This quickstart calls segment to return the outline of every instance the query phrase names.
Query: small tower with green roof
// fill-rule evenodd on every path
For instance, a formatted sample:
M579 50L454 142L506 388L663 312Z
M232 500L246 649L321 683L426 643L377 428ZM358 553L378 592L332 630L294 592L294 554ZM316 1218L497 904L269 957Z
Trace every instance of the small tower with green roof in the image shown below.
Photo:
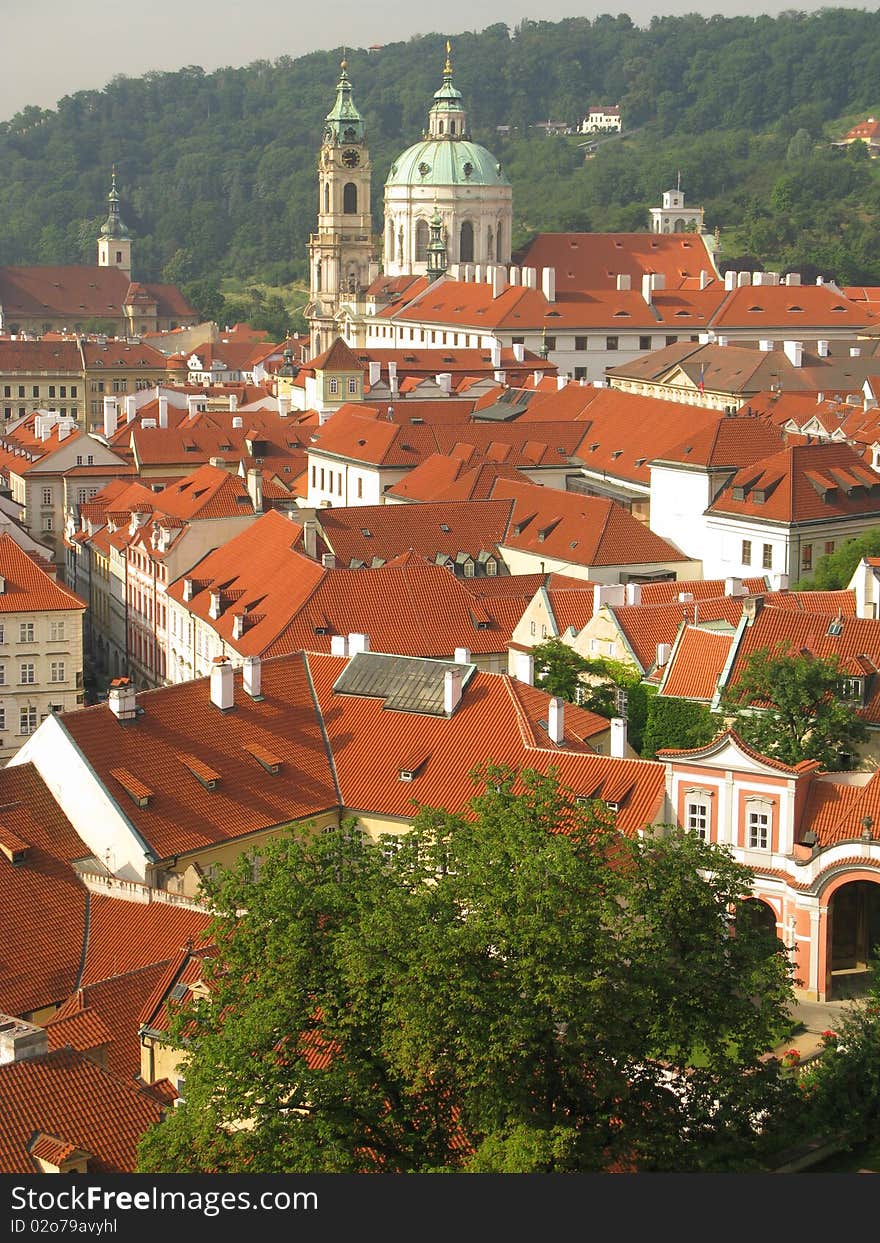
M132 243L130 233L121 218L120 209L120 197L117 189L116 168L114 164L111 176L111 188L107 197L108 205L108 216L101 228L98 243L97 264L101 267L114 267L123 271L130 277L132 268L131 257Z
M446 246L443 237L443 223L435 202L434 212L429 223L430 237L428 245L427 274L430 280L434 281L444 274L447 267Z

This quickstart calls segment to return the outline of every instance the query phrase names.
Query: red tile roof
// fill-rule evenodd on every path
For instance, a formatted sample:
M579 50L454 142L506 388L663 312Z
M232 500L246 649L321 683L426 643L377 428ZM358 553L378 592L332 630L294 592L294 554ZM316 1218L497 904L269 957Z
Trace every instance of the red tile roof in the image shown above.
M827 441L820 443L790 445L778 453L738 470L706 512L716 515L743 515L781 523L817 521L839 517L880 515L880 474L867 465L849 445ZM743 498L738 500L738 489L743 489Z
M134 1173L137 1145L143 1133L162 1118L163 1105L147 1090L104 1071L82 1054L72 1049L63 1049L49 1054L0 1066L0 1171L6 1174L39 1172L30 1145L35 1133L41 1132L60 1141L61 1150L79 1149L90 1154L88 1168L90 1173Z
M813 773L818 766L818 762L813 760L804 760L793 766L773 757L764 755L749 746L732 728L723 731L709 742L701 746L689 748L663 748L657 751L658 760L664 757L669 757L673 760L710 755L719 749L729 740L747 756L784 773L797 776L806 773Z
M715 579L711 580L674 580L640 584L640 604L645 605L677 602L680 593L690 594L694 600L717 599L725 595L726 579ZM763 594L766 589L766 583L763 577L752 577L741 580L747 594Z
M10 323L19 315L47 317L60 314L78 319L120 317L131 283L128 275L120 269L83 265L0 267L0 304L4 305L4 318ZM156 300L158 316L197 319L196 312L175 286L162 284L146 284L142 287Z
M513 506L510 501L485 500L404 505L375 505L325 509L318 516L325 543L336 556L340 566L384 562L410 549L429 560L435 560L439 553L455 557L458 552L468 553L475 559L480 552L492 553L497 559L497 545L503 540Z
M665 277L667 289L675 289L689 278L698 278L703 270L717 282L713 261L703 239L697 234L666 235L647 233L539 233L517 257L520 264L540 269L548 267L555 269L557 290L581 290L616 289L618 275L630 275L633 289L641 289L642 275L659 272Z
M24 551L15 542L10 535L3 533L0 537L0 576L3 580L3 586L0 592L0 613L86 610L86 602L67 588L60 586L54 577L48 574Z
M145 903L120 899L97 893L91 896L90 919L84 960L79 986L84 987L173 958L187 941L200 941L210 922L210 916L202 911L163 902ZM181 794L181 824L185 824L183 814L189 802L178 764L175 775ZM147 768L151 783L155 789L158 784L157 777Z
M778 453L783 449L783 437L779 429L771 423L758 418L716 415L715 423L690 429L686 437L670 449L655 456L664 461L711 468L747 466Z
M718 680L731 649L734 637L732 632L726 633L693 626L686 626L678 641L665 673L658 694L670 697L678 697L710 702L714 696Z
M720 331L729 328L748 329L759 335L769 328L788 331L793 335L822 328L831 328L837 331L855 331L876 321L876 317L862 305L851 302L831 285L780 286L743 286L728 292L723 304L713 318L713 327Z
M388 489L387 495L411 502L451 501L473 501L488 500L496 479L501 478L530 483L528 476L514 467L492 461L475 452L467 457L442 454L432 454L414 468L403 478Z

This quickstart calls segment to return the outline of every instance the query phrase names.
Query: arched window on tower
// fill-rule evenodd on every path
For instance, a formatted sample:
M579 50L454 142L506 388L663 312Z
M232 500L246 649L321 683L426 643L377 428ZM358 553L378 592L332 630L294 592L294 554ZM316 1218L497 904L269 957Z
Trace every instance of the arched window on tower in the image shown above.
M490 226L487 231L487 241L486 252L487 260L490 262L494 261L495 257L493 249L493 243L494 241L492 228Z
M453 135L456 133L456 123L453 119L450 122L450 134Z
M324 186L324 207L323 209L325 213L329 213L330 209L330 186L328 181Z
M444 133L444 122L440 121L439 124L439 133L442 134Z
M674 223L674 232L679 233L685 231L685 222L681 218L677 218Z
M355 183L350 182L345 184L343 191L343 214L357 214L357 187Z
M423 219L419 219L416 224L415 241L415 261L422 262L426 261L428 257L429 227L427 222Z
M472 222L468 221L464 221L461 226L460 235L459 258L460 262L474 262L474 230Z

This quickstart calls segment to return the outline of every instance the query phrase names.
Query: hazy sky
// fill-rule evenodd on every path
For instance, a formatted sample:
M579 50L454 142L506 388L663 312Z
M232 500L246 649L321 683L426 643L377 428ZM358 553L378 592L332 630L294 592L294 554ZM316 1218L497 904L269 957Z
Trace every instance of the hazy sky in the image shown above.
M347 44L359 47L389 43L440 30L439 21L447 23L441 34L480 29L499 21L512 26L524 18L555 20L566 17L628 12L636 24L647 24L652 14L715 13L734 15L746 12L775 14L787 9L809 11L824 7L873 9L873 5L857 2L830 5L819 0L796 3L784 0L667 0L656 5L647 0L589 4L563 0L447 0L441 10L403 0L384 0L373 6L369 0L333 0L332 7L279 0L117 0L47 0L23 5L15 0L0 0L0 29L3 53L0 75L0 120L6 120L29 103L51 109L62 96L86 89L101 89L118 73L135 78L150 70L174 70L193 63L210 70L226 65L241 66L259 59L269 60Z

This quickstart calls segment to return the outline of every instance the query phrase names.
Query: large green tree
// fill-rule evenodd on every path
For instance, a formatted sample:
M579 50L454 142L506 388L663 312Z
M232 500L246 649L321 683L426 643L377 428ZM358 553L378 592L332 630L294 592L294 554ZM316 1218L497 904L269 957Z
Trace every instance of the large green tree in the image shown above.
M815 571L811 577L800 580L794 590L836 590L846 588L850 582L857 566L862 558L880 554L880 528L876 528L857 537L846 540L843 544L832 553L824 555L817 561Z
M410 833L378 847L362 840L353 826L321 835L289 834L267 848L257 881L244 863L207 889L217 907L215 964L209 994L179 1015L173 1032L188 1058L185 1099L141 1144L143 1171L596 1170L619 1164L646 1169L737 1168L755 1159L756 1115L772 1108L781 1085L759 1056L778 1037L790 996L790 969L782 943L734 917L752 876L724 851L673 829L635 841L617 835L604 808L581 806L553 777L486 766L466 816L422 808ZM694 1068L696 1047L711 1051L709 1068Z
M836 770L850 766L852 753L867 736L867 726L858 714L859 700L845 693L852 681L844 676L837 656L818 658L807 652L793 651L784 642L774 649L762 648L752 653L733 684L726 689L722 704L723 710L735 717L735 728L744 740L766 755L794 764L806 759L817 759L825 769Z

